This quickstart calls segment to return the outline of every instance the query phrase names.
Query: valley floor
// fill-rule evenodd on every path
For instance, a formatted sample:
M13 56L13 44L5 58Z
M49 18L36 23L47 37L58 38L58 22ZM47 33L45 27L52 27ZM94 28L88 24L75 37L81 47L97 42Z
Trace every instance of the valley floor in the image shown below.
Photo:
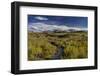
M87 58L88 56L88 40L87 36L88 38L87 34L88 36L87 32L80 31L78 32L40 32L42 33L38 32L28 32L28 59L29 61L38 60L46 60L61 59L80 59Z

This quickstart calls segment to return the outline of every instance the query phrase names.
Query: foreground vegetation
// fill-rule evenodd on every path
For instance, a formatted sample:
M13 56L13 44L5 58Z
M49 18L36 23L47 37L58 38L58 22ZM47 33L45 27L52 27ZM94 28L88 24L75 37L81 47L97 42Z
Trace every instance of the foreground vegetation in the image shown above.
M88 56L88 49L87 51L88 47L87 43L88 41L86 40L88 40L87 36L87 32L83 32L81 31L79 32L47 32L49 33L45 32L40 33L38 32L29 32L28 35L28 60L44 60L55 59L54 57L57 53L59 49L59 48L63 48L63 52L58 56L61 56L57 59L76 59L87 58Z

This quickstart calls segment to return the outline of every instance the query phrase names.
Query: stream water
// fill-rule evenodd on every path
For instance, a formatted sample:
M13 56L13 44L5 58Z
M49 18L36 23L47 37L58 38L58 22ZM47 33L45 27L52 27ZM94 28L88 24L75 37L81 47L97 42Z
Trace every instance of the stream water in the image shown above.
M55 42L50 42L51 44L57 47L56 53L53 55L51 59L61 59L63 54L64 54L64 47L62 46L58 46L60 45L55 44Z
M64 53L64 48L63 47L59 47L57 51L52 57L52 59L61 59L61 58Z

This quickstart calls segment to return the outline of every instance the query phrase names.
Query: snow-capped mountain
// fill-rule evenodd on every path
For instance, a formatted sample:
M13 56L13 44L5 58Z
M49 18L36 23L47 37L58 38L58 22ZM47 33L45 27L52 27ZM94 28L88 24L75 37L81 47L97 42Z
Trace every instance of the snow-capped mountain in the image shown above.
M73 27L69 27L65 25L51 25L43 23L33 23L29 25L28 28L29 31L38 32L51 31L55 31L56 30L69 32L74 31L87 31L87 28L81 28Z

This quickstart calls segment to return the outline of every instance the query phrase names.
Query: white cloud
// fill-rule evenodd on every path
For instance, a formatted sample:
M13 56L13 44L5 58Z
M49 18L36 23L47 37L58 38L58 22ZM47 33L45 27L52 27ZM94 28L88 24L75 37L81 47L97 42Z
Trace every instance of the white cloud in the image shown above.
M51 31L55 30L68 31L72 30L77 31L81 31L84 30L82 31L87 31L87 28L83 28L73 27L69 27L65 25L61 25L61 26L54 24L56 25L51 25L43 23L39 23L41 22L37 23L33 23L29 25L29 30L37 32L48 31L48 30Z
M37 18L35 19L42 20L48 20L48 18L38 16L34 18Z

